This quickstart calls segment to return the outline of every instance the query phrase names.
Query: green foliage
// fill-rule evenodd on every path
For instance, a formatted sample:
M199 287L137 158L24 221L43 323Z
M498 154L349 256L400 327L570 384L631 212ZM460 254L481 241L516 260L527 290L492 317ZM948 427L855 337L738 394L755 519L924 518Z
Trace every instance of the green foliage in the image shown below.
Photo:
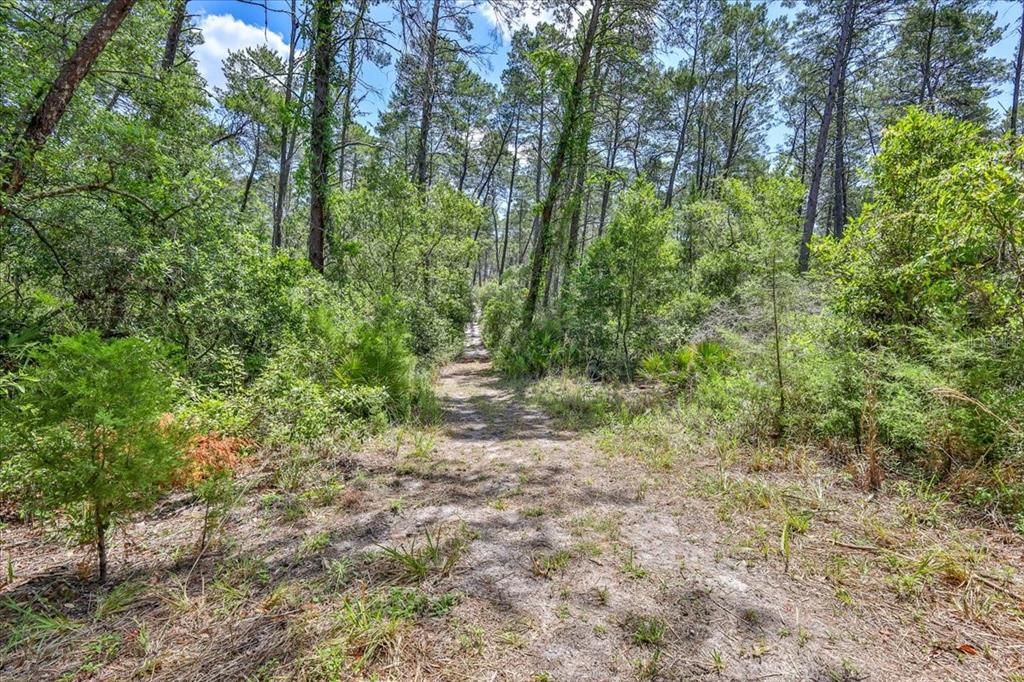
M655 344L657 315L672 286L672 277L678 258L676 245L668 236L670 213L662 210L652 185L638 180L633 187L621 194L615 215L605 234L587 249L582 265L569 282L564 298L566 333L583 365L596 374L632 376L638 358Z
M471 315L470 267L475 251L473 236L482 218L481 209L465 196L443 183L435 184L424 196L405 173L373 166L362 184L355 189L338 195L336 209L342 229L330 237L338 258L326 274L358 299L390 306L411 331L410 346L418 356L446 356L461 347L463 331Z
M530 329L524 333L514 326L507 342L500 346L494 357L494 366L510 377L539 377L566 364L563 330L558 318L548 318L534 322ZM514 319L518 322L518 316Z
M105 341L93 332L71 337L61 337L32 354L35 364L22 375L23 392L17 395L4 416L9 427L18 434L18 451L4 466L4 485L8 494L16 494L27 511L45 515L59 514L80 537L91 537L101 552L101 577L104 571L103 539L111 523L131 512L148 507L179 465L180 436L172 423L160 422L171 405L173 397L166 352L155 342L132 338Z
M496 351L508 344L521 318L522 308L526 295L526 290L519 281L518 273L510 273L501 285L494 281L489 282L482 287L478 294L478 299L481 312L481 334L483 343L489 350Z
M1024 240L1024 185L1020 176L1024 148L1006 148L1004 142L986 142L977 126L913 110L887 131L872 173L877 194L839 243L823 242L818 249L824 270L832 281L830 307L846 322L843 331L847 347L868 355L861 363L878 381L878 423L884 444L901 453L922 456L946 469L951 461L973 462L1021 455L1023 446L1019 422L1024 404L1020 336L1024 326L1020 295L1024 272L1016 246Z
M729 353L726 347L716 341L706 340L697 343L684 346L670 352L655 353L646 357L640 364L641 372L646 377L663 381L670 385L692 391L696 382L703 376L718 374L725 366L729 359Z

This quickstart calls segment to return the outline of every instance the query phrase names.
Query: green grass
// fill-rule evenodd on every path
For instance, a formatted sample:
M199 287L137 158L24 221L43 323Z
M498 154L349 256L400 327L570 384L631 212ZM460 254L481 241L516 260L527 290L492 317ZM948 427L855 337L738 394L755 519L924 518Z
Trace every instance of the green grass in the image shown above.
M665 622L659 618L652 616L631 616L626 623L626 628L634 644L658 647L662 645L667 628Z
M0 603L5 610L11 611L14 617L9 623L9 628L4 651L5 653L26 645L30 646L49 641L79 629L81 624L61 614L48 612L42 605L37 609L19 604L9 597Z
M316 673L326 679L348 679L353 674L359 674L372 665L388 660L397 654L402 632L407 626L420 619L446 616L460 600L460 594L446 593L435 598L413 588L392 587L355 598L345 599L336 615L336 624L332 640L319 648L314 655Z
M648 573L639 562L634 551L631 547L627 552L622 565L623 572L630 577L634 579L641 579L646 577Z
M108 594L101 598L96 607L94 615L99 621L121 612L130 607L138 598L145 589L145 585L134 582L125 582L113 588Z
M415 539L404 545L393 547L379 545L384 558L391 566L399 579L410 581L422 581L432 574L441 575L451 575L455 567L461 559L473 538L473 534L464 526L449 532L447 538L443 529L439 527L434 531L427 530L424 543L419 545Z
M572 559L572 554L567 550L563 549L547 553L540 553L534 554L531 558L531 569L534 575L541 577L551 577L552 575L565 569Z

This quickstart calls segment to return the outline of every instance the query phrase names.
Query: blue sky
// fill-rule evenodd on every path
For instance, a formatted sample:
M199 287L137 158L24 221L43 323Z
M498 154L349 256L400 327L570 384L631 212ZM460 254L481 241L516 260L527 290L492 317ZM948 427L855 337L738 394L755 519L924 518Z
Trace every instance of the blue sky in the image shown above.
M212 87L223 84L220 63L229 51L264 44L283 55L287 53L287 38L290 27L287 15L272 10L287 10L289 0L265 0L270 11L238 0L191 0L189 9L203 33L205 42L195 53L201 72ZM496 84L506 61L508 42L502 35L503 28L497 28L488 6L475 10L473 37L475 44L489 46L492 53L479 68L481 75ZM385 106L393 84L392 70L367 65L361 78L366 96L362 104L362 119L369 124L376 120L376 112ZM1011 27L991 51L992 55L1008 60L1015 57L1017 34L1015 28L1020 25L1021 3L1017 1L1001 0L988 3L998 15L998 25ZM997 110L1004 111L1009 107L1010 85L1008 80L992 103ZM388 21L393 11L390 6L380 5L372 10L380 21ZM782 138L783 130L777 126L768 135L769 144L774 147ZM537 23L545 17L533 15L523 20L529 24ZM773 3L772 13L785 13L780 3Z

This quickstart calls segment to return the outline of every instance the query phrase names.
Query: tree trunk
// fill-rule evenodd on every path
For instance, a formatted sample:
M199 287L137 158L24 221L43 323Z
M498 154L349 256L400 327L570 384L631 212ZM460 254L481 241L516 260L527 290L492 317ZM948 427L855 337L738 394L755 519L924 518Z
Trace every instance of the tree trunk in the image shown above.
M427 46L426 61L424 69L424 88L421 115L420 129L415 168L415 181L422 187L426 186L428 177L427 153L429 144L429 136L432 119L432 109L434 93L434 73L440 12L440 0L434 0L433 4L430 31L427 38Z
M500 255L498 262L498 278L499 284L501 284L505 268L509 235L510 220L512 204L518 165L519 131L520 113L518 104L515 111L515 127L513 147L513 156L506 205L506 212L504 222L504 231Z
M824 107L821 126L817 141L800 245L798 263L800 272L806 272L809 265L809 243L814 231L817 214L817 209L829 132L839 81L849 54L852 38L854 18L857 8L857 0L846 0L834 62L831 69L827 96Z
M461 162L460 171L457 187L457 191L461 193L464 187L468 169L470 142L470 129L468 125L466 133L463 143L463 153Z
M322 272L324 267L324 250L325 234L329 225L328 188L328 171L330 155L330 101L329 84L331 75L333 31L333 0L316 0L313 10L313 49L314 53L313 94L310 134L310 227L308 243L308 259L315 269Z
M536 244L533 251L528 290L522 317L522 329L527 330L532 326L551 239L551 229L554 207L560 193L566 156L573 141L579 120L585 82L589 67L590 57L602 18L604 0L594 0L591 14L583 41L580 58L577 66L556 148L552 160L547 192L541 211Z
M99 581L103 584L106 580L108 571L107 567L106 536L108 524L108 520L104 511L101 503L97 502L94 505L94 526L96 537L96 544L98 563L98 569Z
M242 201L240 208L240 212L244 212L247 207L254 178L260 158L261 146L261 131L259 126L256 126L255 137L255 142L254 153L250 170L245 184Z
M348 45L347 66L345 88L343 95L340 127L338 167L339 183L343 188L346 157L346 150L348 142L348 133L352 115L352 95L355 85L355 76L358 65L357 52L359 36L368 6L368 0L360 0L352 24Z
M833 234L836 239L841 239L845 225L847 213L846 201L845 164L845 68L840 77L836 95L836 127L834 143L833 192Z
M1021 81L1024 68L1024 0L1022 0L1021 5L1022 16L1014 71L1012 99L1010 118L1010 131L1012 135L1017 135L1017 129Z
M186 8L188 0L174 0L172 20L169 26L165 41L164 52L161 65L163 70L167 71L173 68L177 54L180 37L186 15Z
M74 53L62 66L56 78L13 149L7 150L7 159L0 163L0 191L9 198L18 194L24 186L26 167L56 128L76 90L134 5L137 0L110 0L103 12L76 47ZM7 214L7 206L0 206L0 220Z
M620 88L619 96L616 102L616 107L613 119L613 137L608 152L605 167L605 176L603 180L601 202L598 224L598 235L603 234L603 228L606 222L607 215L610 199L611 182L610 175L615 167L621 136L621 122L622 116L623 94Z
M284 112L280 128L279 167L276 200L274 208L272 231L272 250L276 251L283 246L283 229L284 206L287 197L291 162L291 155L289 143L290 112L295 66L295 57L298 28L298 18L296 4L296 0L291 0L290 6L291 28L289 39L289 51L285 77L284 94Z
M931 71L932 49L937 18L937 0L932 0L929 28L925 44L925 50L921 67L922 78L920 83L918 100L917 104L929 111L933 111L933 106L931 100Z
M569 228L568 240L564 257L565 275L569 274L574 266L578 247L582 203L586 178L589 152L589 141L594 118L596 113L603 81L601 73L603 46L599 46L595 55L588 109L588 116L581 131L575 153L576 175L572 192L572 209ZM607 75L607 67L604 74Z
M681 162L685 149L691 107L690 102L691 93L687 93L684 103L684 114L671 169L666 191L664 203L664 208L669 208L672 204L676 179Z

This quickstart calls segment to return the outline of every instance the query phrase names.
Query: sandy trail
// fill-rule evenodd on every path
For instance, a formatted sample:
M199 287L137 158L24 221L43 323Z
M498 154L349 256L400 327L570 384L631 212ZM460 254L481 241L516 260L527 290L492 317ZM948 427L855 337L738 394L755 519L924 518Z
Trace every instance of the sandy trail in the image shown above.
M457 612L487 631L484 655L457 676L473 679L506 680L549 679L562 680L675 679L857 679L868 669L880 680L897 673L876 656L813 595L777 570L724 559L724 545L708 521L707 501L686 498L654 479L658 476L638 463L600 453L576 433L558 430L544 413L526 405L493 370L474 327L463 357L443 370L437 386L445 411L443 435L437 441L434 455L444 473L401 477L396 490L408 507L389 534L390 542L401 543L439 525L462 523L477 534L454 577L453 588L466 595Z

